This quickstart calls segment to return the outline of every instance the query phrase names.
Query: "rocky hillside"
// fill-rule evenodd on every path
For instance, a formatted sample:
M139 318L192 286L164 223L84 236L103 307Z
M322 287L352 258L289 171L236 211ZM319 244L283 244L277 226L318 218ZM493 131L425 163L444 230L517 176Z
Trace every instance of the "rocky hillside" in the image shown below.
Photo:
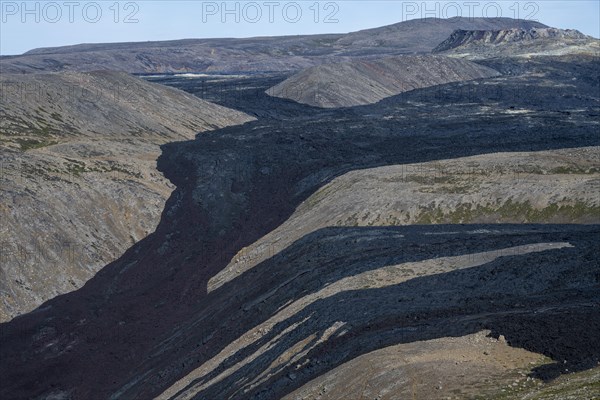
M474 58L481 58L517 55L558 55L587 53L597 55L600 51L600 41L575 30L550 28L542 28L528 29L517 28L513 29L493 30L455 30L450 37L436 47L432 52L437 53L454 54Z
M266 91L269 95L290 99L301 103L324 108L346 107L374 103L388 97L411 90L453 82L485 78L500 75L497 71L471 62L445 57L426 55L428 56L400 56L375 60L360 60L344 63L326 64L309 68L294 75Z
M0 218L2 222L1 245L0 322L35 308L48 299L79 288L103 266L121 256L126 249L152 232L157 226L166 201L174 187L156 168L156 160L160 153L159 145L173 141L191 139L196 133L252 120L247 115L206 102L178 90L146 82L123 73L96 72L92 73L1 75L0 80L3 89L0 100L0 145L2 149L0 160Z
M99 44L85 44L53 48L36 49L19 56L0 57L0 66L3 72L28 73L44 71L90 71L102 69L120 70L135 73L192 72L284 71L297 70L322 63L347 60L353 57L378 57L400 54L427 53L457 29L481 29L540 28L546 26L536 22L503 18L451 18L407 21L383 27L346 34L316 35L305 35L281 37L262 37L243 39L197 39L157 42Z

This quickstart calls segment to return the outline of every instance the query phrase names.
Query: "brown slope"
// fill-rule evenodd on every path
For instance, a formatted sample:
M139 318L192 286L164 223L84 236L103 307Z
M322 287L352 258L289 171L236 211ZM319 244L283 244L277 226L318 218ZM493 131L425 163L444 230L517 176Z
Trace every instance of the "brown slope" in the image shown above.
M206 102L177 90L145 82L124 73L97 72L80 74L3 75L0 79L2 85L0 138L2 151L0 158L1 206L1 283L0 322L31 310L50 298L78 288L103 266L117 258L130 246L155 230L166 200L174 186L155 168L162 143L193 138L196 133L251 120L247 115Z
M368 61L362 60L344 63L327 64L309 68L285 80L267 91L271 96L286 98L302 103L325 108L346 107L374 103L385 98L407 91L446 83L498 76L498 72L490 68L462 60L458 60L445 57L426 55L422 56L400 56Z

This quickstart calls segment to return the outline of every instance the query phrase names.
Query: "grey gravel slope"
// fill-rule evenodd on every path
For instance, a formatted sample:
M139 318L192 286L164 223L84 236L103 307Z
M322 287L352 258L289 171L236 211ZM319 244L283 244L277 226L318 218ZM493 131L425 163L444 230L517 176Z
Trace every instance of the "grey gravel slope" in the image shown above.
M325 108L343 107L370 104L391 96L412 90L446 83L493 77L501 74L497 71L468 61L439 56L423 55L425 56L400 56L374 60L360 60L344 63L327 64L309 68L294 75L267 91L269 95L290 99L302 103Z
M0 82L4 90L0 102L0 186L1 252L0 321L5 321L17 315L31 310L49 298L79 288L100 268L120 256L127 248L154 231L166 201L174 187L156 168L156 160L160 153L160 145L167 142L190 139L197 133L251 120L249 116L199 99L181 91L145 82L126 74L105 71L92 73L1 75Z

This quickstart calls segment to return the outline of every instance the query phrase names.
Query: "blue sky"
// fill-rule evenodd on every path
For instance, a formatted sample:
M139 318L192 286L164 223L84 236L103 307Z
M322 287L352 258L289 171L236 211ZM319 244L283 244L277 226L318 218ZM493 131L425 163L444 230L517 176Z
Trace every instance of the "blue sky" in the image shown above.
M410 19L425 17L450 17L458 15L465 17L499 16L537 20L551 26L577 29L589 35L600 37L600 1L471 1L379 1L357 0L333 1L279 1L274 0L242 1L85 1L2 1L0 3L0 55L19 54L34 48L84 43L160 40L188 38L268 36L320 33L339 33L386 25Z

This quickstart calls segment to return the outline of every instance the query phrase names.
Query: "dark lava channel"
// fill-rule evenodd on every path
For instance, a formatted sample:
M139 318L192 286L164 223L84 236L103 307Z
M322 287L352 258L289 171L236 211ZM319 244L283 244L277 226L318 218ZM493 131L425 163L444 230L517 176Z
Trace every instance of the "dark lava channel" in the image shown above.
M223 83L173 78L162 81L213 101L258 116L255 122L201 134L193 141L166 144L158 166L177 187L165 207L158 230L128 250L121 258L105 267L80 290L50 300L32 312L1 325L0 398L29 398L61 391L76 399L104 399L118 393L125 399L156 396L245 332L269 318L279 306L322 287L325 277L318 269L274 297L249 310L243 306L296 273L292 262L310 252L310 246L329 234L334 242L313 256L341 262L332 266L334 278L358 272L344 267L362 256L363 268L374 268L398 261L505 248L516 243L535 243L539 241L568 241L576 247L514 258L505 271L497 262L436 277L424 277L389 288L345 293L319 302L276 329L280 331L293 322L328 309L336 312L311 319L294 335L321 330L337 318L349 320L354 327L349 336L338 338L316 349L327 361L315 368L308 365L294 382L279 373L248 394L241 394L236 377L254 375L282 351L278 346L239 372L199 394L198 398L215 399L229 393L237 398L277 398L335 366L365 352L396 343L469 333L486 327L506 336L511 344L572 361L579 369L592 367L598 359L599 311L598 226L505 226L373 228L380 237L369 250L353 242L352 236L368 234L369 229L327 229L308 236L278 255L209 295L206 282L223 268L240 248L249 245L285 221L303 200L334 177L356 169L510 151L531 151L599 145L600 89L595 59L569 60L541 58L536 61L493 61L507 75L482 81L452 84L406 93L370 106L325 111L269 97L262 92L285 77L258 75L242 79L228 89ZM451 300L435 297L415 314L396 300L401 292L409 291L419 297L439 286L455 285ZM359 307L356 299L374 315L371 319L357 319L350 305L334 308L340 298ZM531 294L515 286L502 286L510 277L532 287ZM427 231L463 232L454 236L424 237ZM498 232L481 237L467 232L485 227ZM385 240L392 231L407 235L406 241ZM535 275L535 266L549 267L542 280ZM550 377L564 371L550 367L539 373ZM531 110L527 115L509 113L517 108ZM485 293L498 293L499 300L492 303ZM288 268L273 270L278 259ZM435 254L426 245L437 241Z

